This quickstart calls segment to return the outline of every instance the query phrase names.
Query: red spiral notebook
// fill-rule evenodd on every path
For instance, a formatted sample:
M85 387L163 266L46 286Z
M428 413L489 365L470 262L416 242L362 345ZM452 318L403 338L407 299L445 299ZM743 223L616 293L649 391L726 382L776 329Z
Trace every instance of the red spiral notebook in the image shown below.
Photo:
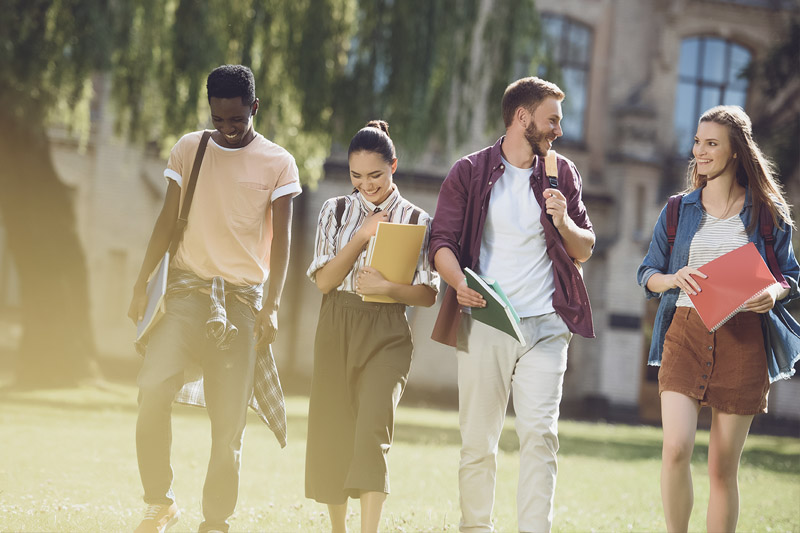
M776 282L768 267L756 249L755 245L751 242L701 266L698 270L707 275L707 279L695 278L702 290L696 295L688 295L701 319L710 332L715 331L740 310L746 301L759 294Z

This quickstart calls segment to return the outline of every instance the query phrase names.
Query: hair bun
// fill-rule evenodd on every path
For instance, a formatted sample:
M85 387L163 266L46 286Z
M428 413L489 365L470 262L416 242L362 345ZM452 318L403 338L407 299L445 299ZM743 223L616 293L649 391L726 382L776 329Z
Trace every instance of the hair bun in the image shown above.
M371 120L364 126L378 129L384 132L389 137L389 126L387 122L383 120Z

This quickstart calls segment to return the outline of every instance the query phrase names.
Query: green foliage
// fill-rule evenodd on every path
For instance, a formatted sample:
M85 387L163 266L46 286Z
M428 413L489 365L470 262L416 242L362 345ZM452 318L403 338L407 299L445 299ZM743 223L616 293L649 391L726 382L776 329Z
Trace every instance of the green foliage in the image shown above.
M379 0L359 2L358 26L351 45L346 70L336 86L335 131L337 140L344 143L369 119L382 118L391 122L393 138L413 156L427 150L438 152L457 146L474 135L498 131L499 103L503 91L514 75L513 68L523 46L540 41L539 19L532 0L517 3L444 0ZM483 124L476 117L476 113L489 109L490 120ZM475 89L485 80L489 81L488 92ZM489 4L488 14L480 8ZM540 57L530 56L535 63Z
M769 51L763 61L751 63L745 71L746 76L761 87L768 99L765 112L753 117L755 135L764 140L763 145L779 167L781 177L784 181L796 175L800 168L800 156L798 158L797 141L800 136L800 115L796 110L796 102L800 95L800 70L798 60L800 56L800 17L794 16L788 20L784 35Z
M112 95L118 114L118 130L139 141L156 140L167 149L181 133L209 125L205 81L208 72L220 64L241 63L250 66L256 78L256 92L261 104L255 123L256 129L288 149L297 158L303 182L312 184L318 179L330 146L329 121L332 105L330 88L337 73L344 65L343 47L346 42L354 3L346 0L248 0L197 2L190 0L130 0L120 3L113 17L115 42L112 66Z
M76 108L87 96L85 81L92 72L107 65L104 50L108 48L108 37L104 27L107 14L107 3L99 0L3 0L0 10L0 73L0 105L9 116L28 127L41 126L52 111L60 106L64 108Z
M165 150L183 133L209 125L204 83L209 70L223 63L245 63L253 69L261 105L255 127L296 155L303 181L313 184L319 177L334 137L345 143L369 118L388 118L397 141L413 155L430 149L440 153L480 134L499 131L497 105L524 48L532 70L542 57L529 51L541 39L538 17L532 0L514 4L492 0L211 0L204 2L189 0L4 0L0 37L0 104L12 106L19 117L26 116L43 125L47 120L64 124L87 139L92 88L110 90L117 131L140 143L155 141ZM91 77L95 72L108 72L108 76Z
M798 61L800 57L800 18L794 16L789 22L785 37L772 48L763 62L759 64L759 70L762 77L765 92L768 97L776 97L783 88L793 80L797 79L800 72L798 68Z

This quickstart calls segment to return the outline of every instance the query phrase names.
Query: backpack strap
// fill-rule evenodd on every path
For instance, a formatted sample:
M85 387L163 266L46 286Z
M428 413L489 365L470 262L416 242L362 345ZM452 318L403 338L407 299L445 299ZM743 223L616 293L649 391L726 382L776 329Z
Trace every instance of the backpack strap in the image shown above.
M409 222L409 224L413 225L417 225L421 214L420 210L415 208L412 212Z
M774 248L775 238L773 234L774 226L774 222L771 211L764 203L760 206L759 219L759 232L765 243L765 250L767 258L767 264L773 276L782 287L787 288L789 286L780 270Z
M547 177L549 182L550 188L558 189L558 179L557 158L555 150L549 150L545 158L545 173Z
M683 194L676 194L669 198L667 206L667 229L666 227L670 255L672 252L676 235L679 218L681 201L682 203Z
M337 198L335 214L336 226L337 230L341 225L341 221L345 208L345 197L341 196Z
M171 240L169 248L170 259L174 257L178 247L183 237L188 222L188 218L200 169L209 139L212 133L210 130L205 130L202 135L196 153L192 169L187 183L183 201L176 223Z

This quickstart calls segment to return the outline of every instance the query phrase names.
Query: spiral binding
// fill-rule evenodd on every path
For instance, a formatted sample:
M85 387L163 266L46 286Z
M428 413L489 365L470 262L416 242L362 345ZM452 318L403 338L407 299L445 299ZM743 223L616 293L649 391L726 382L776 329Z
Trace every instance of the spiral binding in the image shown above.
M725 317L718 323L709 330L709 332L714 332L718 329L723 325L735 315L745 308L746 302L747 301L760 295L766 291L771 285L759 291L749 298L741 305Z

